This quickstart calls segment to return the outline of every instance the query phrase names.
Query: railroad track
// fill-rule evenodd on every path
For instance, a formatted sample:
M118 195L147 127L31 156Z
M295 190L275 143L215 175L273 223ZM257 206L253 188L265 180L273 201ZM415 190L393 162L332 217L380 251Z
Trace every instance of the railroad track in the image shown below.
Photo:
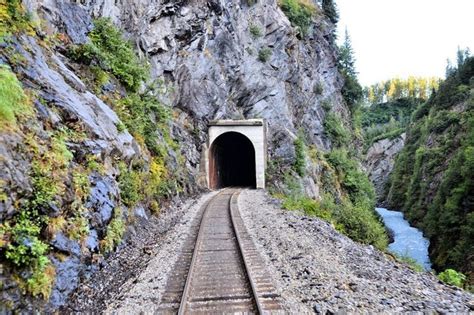
M222 191L206 203L202 208L199 216L193 224L193 231L185 243L180 258L175 266L173 275L169 278L159 311L166 314L223 313L263 314L272 313L284 313L281 301L281 297L277 294L270 278L266 272L265 266L254 245L248 233L240 216L237 201L241 190L229 188Z

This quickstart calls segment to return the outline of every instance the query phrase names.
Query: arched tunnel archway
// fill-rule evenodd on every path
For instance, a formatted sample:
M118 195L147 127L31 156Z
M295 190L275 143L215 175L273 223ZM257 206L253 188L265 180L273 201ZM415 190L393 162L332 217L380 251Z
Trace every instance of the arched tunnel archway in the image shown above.
M251 141L243 134L236 132L226 132L215 139L210 148L209 166L210 174L210 189L217 189L231 186L246 187L256 188L256 175L255 150Z

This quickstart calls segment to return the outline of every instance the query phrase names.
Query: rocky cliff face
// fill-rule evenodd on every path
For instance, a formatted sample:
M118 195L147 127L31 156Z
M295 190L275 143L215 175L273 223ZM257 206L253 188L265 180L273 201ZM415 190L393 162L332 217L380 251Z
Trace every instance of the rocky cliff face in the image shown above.
M404 132L402 135L394 139L383 139L376 142L368 149L366 156L364 165L366 168L371 180L374 184L378 200L382 202L385 197L385 188L388 182L389 176L393 169L395 163L395 159L398 153L403 149L406 136Z
M333 41L334 26L327 20L319 8L306 39L300 39L275 0L263 0L251 5L242 0L224 1L123 1L95 0L82 2L25 0L23 4L32 17L28 27L14 29L6 41L0 43L0 64L8 65L22 83L30 108L28 115L17 115L18 126L0 129L0 220L2 229L0 246L3 260L10 245L32 251L32 244L47 244L49 251L41 250L33 262L36 268L44 255L51 263L49 278L38 278L34 268L25 271L20 282L13 280L15 274L25 269L21 260L16 264L10 259L0 275L3 285L2 304L15 309L30 309L45 304L39 300L34 304L20 292L46 297L47 304L53 309L65 303L69 294L76 288L80 279L98 267L102 259L103 248L114 249L127 226L147 219L158 206L149 199L136 201L127 189L141 181L137 174L162 174L164 167L173 179L162 194L163 200L198 191L197 183L202 147L207 139L207 122L212 119L233 118L265 118L268 124L269 160L278 161L275 174L291 166L295 160L294 141L299 130L303 130L306 140L323 151L331 148L330 140L325 137L322 123L325 113L321 105L325 102L347 122L349 116L339 91L343 83L336 66L336 51ZM68 46L86 43L95 18L109 17L135 45L138 54L149 62L152 78L163 81L161 93L156 97L169 108L172 114L162 131L153 131L157 143L163 146L167 157L164 165L155 162L140 138L124 129L115 108L108 102L111 94L121 98L128 93L114 78L98 89L94 89L86 74L89 70L66 57ZM317 175L319 166L308 163L312 175L303 179L310 195L318 196ZM0 4L0 8L8 17L16 2ZM258 55L264 49L269 56L268 61L260 61ZM33 231L20 229L20 223L34 227ZM259 36L252 35L250 27L260 29ZM42 194L51 191L44 188L54 188L54 194ZM18 23L18 18L10 16L12 23Z

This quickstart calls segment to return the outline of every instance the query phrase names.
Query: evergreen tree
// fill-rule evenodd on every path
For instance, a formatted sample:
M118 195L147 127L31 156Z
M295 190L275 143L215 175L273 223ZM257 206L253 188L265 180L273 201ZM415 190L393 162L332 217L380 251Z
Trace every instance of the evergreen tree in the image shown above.
M322 8L324 13L329 19L333 24L336 24L338 22L339 18L339 14L335 4L333 0L323 0L322 3Z
M342 93L347 104L352 108L363 96L363 90L357 79L357 73L355 67L355 59L350 37L348 32L346 28L345 34L345 38L344 42L340 48L339 46L339 51L338 66L340 71L344 78L345 83L343 88Z
M349 74L354 76L358 75L357 74L355 70L355 61L354 54L350 37L347 28L345 31L345 39L341 47L339 47L339 67L344 70Z

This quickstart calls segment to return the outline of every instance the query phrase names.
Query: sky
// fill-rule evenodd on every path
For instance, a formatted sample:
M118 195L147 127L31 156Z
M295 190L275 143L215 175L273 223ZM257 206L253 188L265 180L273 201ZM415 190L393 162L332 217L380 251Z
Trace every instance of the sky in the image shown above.
M411 75L444 77L447 59L456 60L456 53L458 46L464 48L469 47L474 55L474 0L336 0L340 16L338 27L338 42L343 41L346 26L351 38L356 60L356 66L360 83L365 86L395 77L405 78Z

